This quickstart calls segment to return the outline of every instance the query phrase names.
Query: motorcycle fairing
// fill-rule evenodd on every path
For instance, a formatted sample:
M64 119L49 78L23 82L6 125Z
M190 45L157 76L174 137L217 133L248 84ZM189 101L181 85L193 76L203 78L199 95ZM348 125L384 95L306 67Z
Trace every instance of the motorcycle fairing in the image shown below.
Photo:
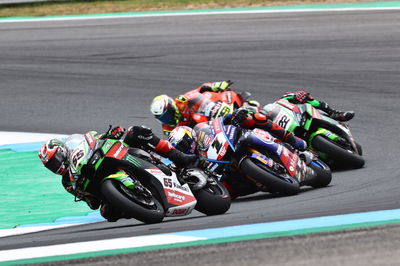
M225 140L234 152L236 150L233 144L232 143L234 139L236 130L237 129L230 125L226 126L223 125L223 120L222 118L219 118L212 120L212 131L213 131L215 136L221 133L225 139ZM228 132L230 133L225 133ZM229 134L229 138L228 136Z
M199 95L189 102L189 107L193 110L197 110L191 114L193 120L197 123L208 121L210 117L212 118L221 117L231 113L237 108L243 105L243 101L242 97L235 92L231 91L218 92L210 92L206 91Z
M304 110L300 110L300 108L284 100L279 100L280 104L276 103L266 105L263 109L269 112L269 118L277 124L286 130L290 131L294 131L298 125L303 123L302 119L302 115L301 115ZM290 108L285 108L288 106Z
M265 165L271 168L274 166L274 161L271 159L267 157L261 153L257 152L252 152L249 157L259 161Z
M299 113L300 113L300 111L297 105L291 103L286 100L281 99L276 102L276 103L281 105L286 108L294 112Z
M237 132L235 128L231 126L224 126L222 123L222 118L211 120L210 124L206 123L196 126L195 130L197 134L197 139L199 147L199 154L204 160L220 163L229 163L230 161L223 160L224 156L228 153L229 148L235 151L235 149L232 143L235 137Z
M278 157L288 172L290 176L294 176L296 172L296 169L299 158L297 154L292 152L287 148L281 144L275 142L273 137L267 132L260 129L254 129L246 135L253 147L255 146L274 154Z
M105 153L105 157L109 157L114 158L120 160L126 155L129 149L128 147L124 145L121 141L116 140L112 140L113 142L113 143L110 149ZM109 139L108 141L110 141Z
M95 148L96 140L96 139L91 132L89 132L84 135L86 140L89 145L90 148L93 149Z
M187 183L181 185L175 173L169 176L165 175L160 169L156 168L146 168L145 170L153 176L160 182L163 187L167 200L168 204L168 208L166 214L168 216L180 216L188 214L193 210L197 202L196 198L194 196L189 187Z

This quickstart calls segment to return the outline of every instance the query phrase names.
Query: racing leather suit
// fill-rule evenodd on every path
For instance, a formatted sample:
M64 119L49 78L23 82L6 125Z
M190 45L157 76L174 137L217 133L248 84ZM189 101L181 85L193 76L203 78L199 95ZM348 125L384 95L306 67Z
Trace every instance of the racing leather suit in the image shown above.
M314 107L323 111L329 115L332 118L336 120L344 122L345 121L351 120L354 116L355 115L354 111L342 111L336 110L332 108L325 102L314 99L310 94L304 91L300 90L299 91L293 92L288 92L283 95L281 99L287 100L288 101L294 104L299 104L308 103L312 105Z
M178 167L185 167L197 159L197 155L188 155L183 153L176 149L166 140L161 139L154 135L150 128L143 126L132 126L127 131L124 141L125 143L134 148L139 148L147 151L156 153L171 160ZM94 210L100 207L101 201L88 193L82 194L76 187L75 180L71 175L69 169L62 177L62 184L67 191L87 203L90 208ZM114 222L121 218L126 218L124 214L107 204L102 204L100 211L101 215L110 222ZM113 134L99 134L95 131L91 131L88 133L98 139L105 139L109 138L114 139L121 139L125 130L121 127L115 127L122 129ZM109 132L115 132L115 128L113 130Z
M199 113L203 112L205 108L211 109L217 106L217 102L206 104L208 98L204 96L203 92L211 92L217 94L226 91L230 90L229 86L233 83L229 81L213 82L203 83L201 86L193 90L189 91L184 94L177 96L174 100L176 105L179 110L180 114L182 115L180 120L176 126L172 126L167 124L162 124L162 129L164 134L168 136L171 131L176 127L181 126L186 126L193 127L198 123L208 121L212 115L208 115L208 117L202 116L196 116L195 113ZM249 101L250 104L258 104L254 101ZM239 108L241 106L235 106L235 108Z

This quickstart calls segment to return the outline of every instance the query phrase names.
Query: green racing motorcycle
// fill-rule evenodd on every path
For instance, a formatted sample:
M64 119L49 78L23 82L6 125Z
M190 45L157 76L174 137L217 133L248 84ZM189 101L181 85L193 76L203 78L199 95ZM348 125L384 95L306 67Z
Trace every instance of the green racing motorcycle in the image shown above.
M321 112L308 103L302 104L293 104L283 99L281 99L273 103L265 105L263 109L269 112L271 120L287 130L293 133L297 136L307 141L308 147L316 152L320 158L326 162L329 166L334 167L359 168L363 167L365 161L362 156L362 147L355 140L347 124L332 119L322 112Z
M69 151L71 173L75 180L77 190L82 195L89 195L98 199L103 203L107 203L121 212L127 218L134 218L145 223L157 223L162 221L165 216L177 216L188 215L195 209L207 215L224 214L230 207L231 201L227 190L217 179L198 169L178 169L171 165L165 165L154 155L137 148L131 148L121 140L97 138L95 132L89 132L85 134L75 134L70 136L65 143Z

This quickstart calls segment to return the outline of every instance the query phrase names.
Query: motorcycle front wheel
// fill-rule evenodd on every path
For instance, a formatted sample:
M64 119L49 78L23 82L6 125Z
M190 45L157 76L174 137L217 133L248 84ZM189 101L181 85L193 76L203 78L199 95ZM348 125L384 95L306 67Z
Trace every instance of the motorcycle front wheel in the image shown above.
M194 192L195 197L197 201L195 208L198 211L207 215L215 215L222 214L228 211L230 207L231 203L231 199L227 190L222 184L216 181L214 184L207 183L206 186L199 190Z
M311 186L315 188L319 188L324 187L329 185L332 179L332 174L330 169L326 164L319 160L311 162L308 166L308 167L312 168L317 175L315 181Z
M129 189L120 182L115 180L107 179L102 183L101 188L102 195L109 201L112 206L115 206L124 213L131 217L148 224L161 222L165 216L165 211L163 207L159 201L153 196L143 195L138 191L134 191Z

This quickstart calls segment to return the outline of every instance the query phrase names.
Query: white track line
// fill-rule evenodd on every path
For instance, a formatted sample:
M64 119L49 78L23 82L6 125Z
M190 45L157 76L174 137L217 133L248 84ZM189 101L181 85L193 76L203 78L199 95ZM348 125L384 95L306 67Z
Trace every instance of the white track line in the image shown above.
M68 136L68 135L57 134L45 133L34 133L18 132L4 131L0 131L0 145L27 143L45 141L52 138L64 138Z
M171 234L165 234L161 235L156 235L120 238L105 240L91 241L74 243L54 245L28 248L16 249L0 251L0 262L11 261L44 257L68 255L74 254L109 250L131 248L167 244L187 242L206 239L205 238L199 237L179 236Z

